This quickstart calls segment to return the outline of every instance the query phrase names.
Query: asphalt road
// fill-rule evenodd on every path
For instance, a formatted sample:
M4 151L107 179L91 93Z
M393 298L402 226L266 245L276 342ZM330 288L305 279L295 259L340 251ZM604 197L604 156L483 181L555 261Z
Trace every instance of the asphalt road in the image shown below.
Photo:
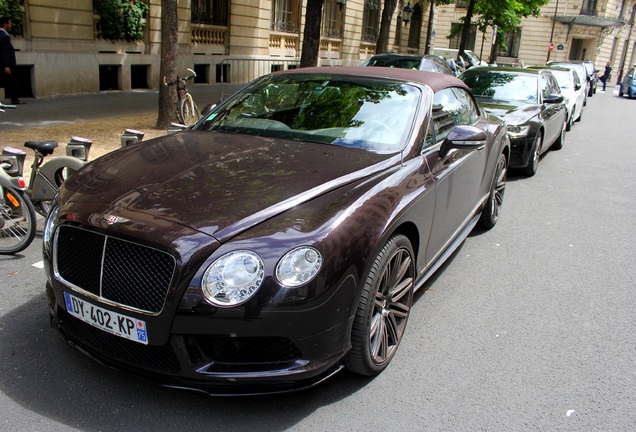
M201 394L158 387L101 366L67 345L49 325L40 260L41 234L22 256L0 258L0 431L42 431L296 431L636 431L636 147L632 131L636 100L620 99L609 91L590 98L581 121L569 132L563 149L544 155L535 178L510 175L502 216L497 226L489 232L475 231L417 297L403 342L390 367L375 379L362 378L343 372L313 390L288 395L240 398L214 398Z

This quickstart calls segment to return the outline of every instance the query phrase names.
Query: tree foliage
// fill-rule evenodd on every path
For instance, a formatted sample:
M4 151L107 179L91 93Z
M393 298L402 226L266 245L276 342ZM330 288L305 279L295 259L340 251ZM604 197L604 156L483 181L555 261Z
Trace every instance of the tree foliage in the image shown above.
M142 40L144 36L145 20L143 20L148 12L149 7L144 1L138 0L93 0L94 12L100 16L99 25L99 36L104 39L115 40L135 41Z
M7 17L10 19L12 27L11 34L15 36L22 35L23 33L23 23L22 12L20 8L20 4L19 0L0 0L0 17Z

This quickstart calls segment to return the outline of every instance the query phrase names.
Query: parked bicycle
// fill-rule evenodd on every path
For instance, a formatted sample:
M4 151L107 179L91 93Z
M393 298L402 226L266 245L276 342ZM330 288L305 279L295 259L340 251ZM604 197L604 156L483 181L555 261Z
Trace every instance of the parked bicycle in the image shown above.
M88 156L92 141L81 137L72 137L66 148L67 155L53 158L45 162L45 158L53 153L58 146L57 142L52 140L39 142L35 141L27 141L24 146L34 151L34 158L27 187L25 191L38 213L46 216L50 210L53 200L63 182L72 174L84 166L88 160ZM21 177L23 173L23 168L27 153L22 150L4 147L0 156L0 161L17 161L15 166L7 171L11 177Z
M164 85L167 86L175 85L177 90L178 103L177 108L177 118L180 123L189 126L195 123L200 119L200 112L191 95L188 90L187 81L196 77L195 71L191 69L187 69L191 74L191 75L184 77L177 76L175 80L171 82L167 82L166 77L164 77Z
M26 193L26 181L19 175L11 175L13 169L19 167L19 160L13 156L7 156L0 160L0 254L15 254L27 248L33 240L37 229L37 221L34 207ZM14 109L15 105L5 105L0 102L0 112L4 112L4 109Z

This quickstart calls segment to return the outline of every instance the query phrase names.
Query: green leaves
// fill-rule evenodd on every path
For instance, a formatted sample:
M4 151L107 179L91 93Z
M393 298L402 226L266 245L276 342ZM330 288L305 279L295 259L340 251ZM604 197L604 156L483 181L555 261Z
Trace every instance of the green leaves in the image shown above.
M135 41L142 40L144 35L145 22L144 18L148 12L148 6L144 1L138 0L93 0L93 4L95 13L101 16L98 26L99 37L106 39L115 40Z
M0 16L8 17L11 21L12 28L10 33L15 36L22 35L23 33L23 23L22 12L19 4L19 0L0 0Z

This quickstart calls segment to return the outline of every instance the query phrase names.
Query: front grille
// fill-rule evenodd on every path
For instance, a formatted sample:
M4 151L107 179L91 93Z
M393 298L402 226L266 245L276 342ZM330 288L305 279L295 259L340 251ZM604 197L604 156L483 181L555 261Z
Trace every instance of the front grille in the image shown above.
M64 281L104 299L140 310L157 313L162 310L175 269L175 260L169 254L137 244L79 228L62 225L58 231L56 242L55 263L57 272Z
M98 329L68 314L62 309L58 309L58 314L60 325L65 333L69 338L106 357L111 358L144 368L151 368L171 372L180 372L180 365L176 356L170 345L160 346L144 345L121 338Z

